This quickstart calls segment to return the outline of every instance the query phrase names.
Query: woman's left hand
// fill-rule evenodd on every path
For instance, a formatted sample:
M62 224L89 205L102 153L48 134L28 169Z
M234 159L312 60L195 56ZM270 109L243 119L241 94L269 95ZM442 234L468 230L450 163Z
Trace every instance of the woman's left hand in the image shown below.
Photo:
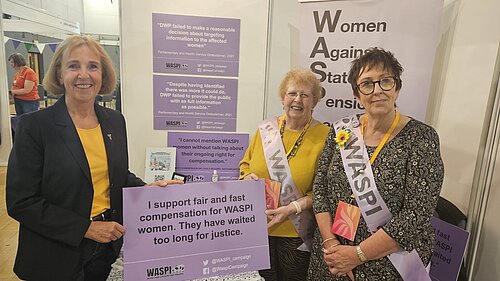
M286 220L288 217L293 211L290 211L290 209L289 205L287 206L282 206L275 209L270 209L265 211L266 214L269 220L268 223L268 228L270 228Z
M352 280L353 276L351 272L356 266L362 264L358 257L355 246L338 245L324 250L324 258L325 262L328 266L331 273L337 276L351 275L349 276Z
M85 238L93 240L100 243L108 243L116 240L122 237L125 232L124 227L120 224L116 222L112 221L92 221L84 236Z
M164 187L168 185L179 184L183 184L185 183L181 180L164 180L160 181L156 181L149 184L147 185L150 186L160 186Z

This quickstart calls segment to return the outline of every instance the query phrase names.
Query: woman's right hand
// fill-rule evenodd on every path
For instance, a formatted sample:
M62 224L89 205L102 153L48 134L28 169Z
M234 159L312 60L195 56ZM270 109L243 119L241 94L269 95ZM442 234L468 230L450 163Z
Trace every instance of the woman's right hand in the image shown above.
M294 209L293 205L290 209L290 205L286 206L282 206L275 209L269 209L265 211L266 216L267 214L268 222L268 228L270 228L286 220L290 214L294 213Z
M251 173L244 177L245 180L250 179L254 180L258 180L260 178L253 173Z

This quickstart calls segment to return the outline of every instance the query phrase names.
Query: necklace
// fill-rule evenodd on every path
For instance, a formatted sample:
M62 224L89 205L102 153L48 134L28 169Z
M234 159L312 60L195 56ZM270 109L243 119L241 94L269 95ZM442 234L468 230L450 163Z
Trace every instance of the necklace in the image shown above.
M289 160L296 155L297 151L300 146L304 136L310 125L312 121L312 115L309 120L302 130L299 136L295 142L292 148L286 153L287 157L287 160ZM283 137L285 129L286 123L285 114L281 119L280 135L283 142Z
M378 145L374 153L373 154L370 158L370 164L374 164L373 163L381 150L386 143L398 124L399 123L400 115L398 111L396 111L396 114L394 119L390 127L379 144ZM368 117L367 114L361 123L361 133L364 134L365 129L367 121L368 121ZM363 171L365 170L366 166L364 163L363 166L360 170ZM366 146L365 144L365 148L366 150Z

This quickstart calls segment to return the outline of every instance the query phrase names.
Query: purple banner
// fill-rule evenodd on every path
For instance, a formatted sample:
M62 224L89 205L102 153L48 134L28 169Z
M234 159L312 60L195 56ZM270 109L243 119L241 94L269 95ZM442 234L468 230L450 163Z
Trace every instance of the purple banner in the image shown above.
M436 238L433 256L432 256L431 261L430 276L433 281L447 280L457 280L462 262L465 249L469 237L469 233L463 229L443 221L437 218L433 217L431 223L434 229Z
M269 261L265 199L264 181L243 180L212 183L195 183L162 187L143 187L125 188L123 192L124 214L124 225L127 231L124 237L124 281L153 279L158 280L187 280L203 277L219 276L269 268Z
M240 28L240 20L238 19L192 16L153 13L152 17L153 49L153 72L160 73L191 74L217 76L238 76L239 60Z
M206 181L211 181L211 175L213 170L217 170L218 176L220 181L227 180L234 180L239 178L239 163L243 157L248 146L249 138L248 134L244 133L233 133L229 134L223 133L202 133L180 132L168 132L167 142L169 147L176 147L176 172L186 175L189 182Z
M236 131L237 94L238 79L214 78L206 78L183 76L175 76L153 75L154 105L154 129L159 130L193 130L216 131Z

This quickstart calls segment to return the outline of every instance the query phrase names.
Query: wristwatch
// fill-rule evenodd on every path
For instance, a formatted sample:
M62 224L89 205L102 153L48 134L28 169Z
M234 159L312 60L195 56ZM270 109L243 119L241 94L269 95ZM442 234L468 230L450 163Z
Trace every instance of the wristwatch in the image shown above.
M358 245L356 248L357 253L358 257L359 258L361 262L366 262L368 260L365 254L362 250L360 246Z

